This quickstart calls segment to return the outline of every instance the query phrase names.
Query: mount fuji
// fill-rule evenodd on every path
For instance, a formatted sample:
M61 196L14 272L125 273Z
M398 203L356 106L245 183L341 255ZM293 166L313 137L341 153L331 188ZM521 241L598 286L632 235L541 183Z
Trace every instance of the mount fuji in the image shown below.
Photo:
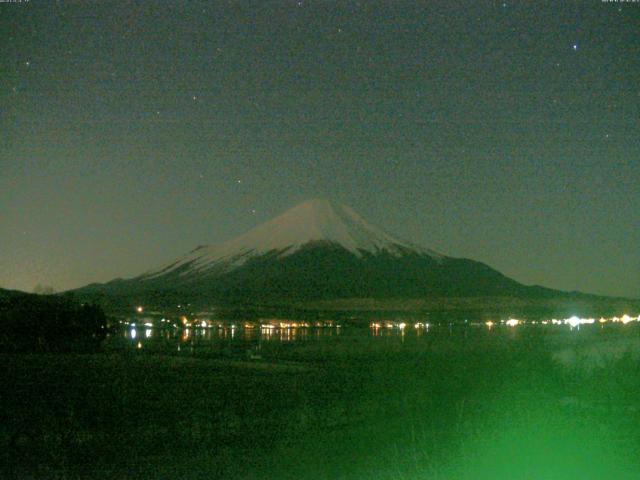
M429 249L395 237L365 220L350 207L322 199L312 199L294 207L275 218L225 243L198 247L185 255L157 268L130 279L119 279L103 284L92 284L77 290L77 293L161 298L165 296L224 302L275 300L279 299L304 300L357 298L410 298L504 296L539 296L555 291L539 287L525 286L480 262L446 256Z

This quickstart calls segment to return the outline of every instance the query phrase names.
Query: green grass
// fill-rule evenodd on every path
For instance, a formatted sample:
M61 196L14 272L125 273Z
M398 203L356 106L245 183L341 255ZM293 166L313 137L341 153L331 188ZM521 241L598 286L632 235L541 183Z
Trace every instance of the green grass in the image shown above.
M624 357L587 372L558 365L551 356L560 346L578 346L599 340L586 333L570 338L548 335L486 334L473 338L437 336L431 341L372 339L359 334L296 345L265 345L262 363L142 353L1 355L0 365L3 381L0 427L1 476L8 478L91 478L412 479L510 479L639 478L635 452L640 445L640 434L637 429L640 413L635 405L640 386L637 363Z

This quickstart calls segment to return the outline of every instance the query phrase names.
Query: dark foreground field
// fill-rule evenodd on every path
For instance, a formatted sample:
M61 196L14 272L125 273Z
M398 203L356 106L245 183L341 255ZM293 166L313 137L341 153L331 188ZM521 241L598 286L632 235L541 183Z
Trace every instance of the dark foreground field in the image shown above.
M567 340L553 333L493 332L467 340L464 336L417 342L346 335L327 344L275 345L265 351L263 361L251 362L130 352L91 354L14 354L1 356L0 476L4 478L109 479L131 478L170 479L248 478L255 479L640 479L640 407L640 365L635 352L621 352L638 339L635 333L622 337L582 332ZM608 341L616 355L590 361L589 347Z

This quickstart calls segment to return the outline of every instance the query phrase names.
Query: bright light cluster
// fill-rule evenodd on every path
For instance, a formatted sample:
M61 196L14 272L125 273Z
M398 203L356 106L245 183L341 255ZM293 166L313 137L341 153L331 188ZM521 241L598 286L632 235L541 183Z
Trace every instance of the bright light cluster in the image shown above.
M612 318L612 322L621 322L624 324L634 321L640 321L640 315L637 317L630 317L629 315L625 314L620 318L614 317Z
M578 328L582 325L591 325L597 323L603 324L609 322L626 324L635 321L640 322L640 316L633 317L626 314L621 317L614 317L608 318L602 317L597 320L591 317L583 318L575 315L567 318L561 319L527 320L515 318L510 318L506 320L494 321L488 320L483 323L487 328L491 329L498 324L514 327L527 324L536 325L540 324L545 325L567 325L572 328ZM370 323L370 328L377 330L383 328L404 330L409 325L403 322L385 321L374 321ZM429 323L418 322L414 324L414 329L429 329Z
M500 323L513 327L527 323L534 324L540 323L544 325L552 324L555 325L568 325L572 328L576 328L582 325L589 325L597 323L595 318L583 318L576 316L572 316L564 319L559 319L543 320L539 322L533 321L528 322L523 320L512 318L506 320L502 320ZM627 324L634 321L640 322L640 316L633 317L626 314L620 317L615 316L610 318L601 317L597 322L601 324L609 322ZM488 320L485 325L490 328L495 324Z
M574 328L584 324L592 324L596 321L592 318L580 318L576 316L573 316L567 319L564 319L563 323L566 325L567 324Z
M397 328L397 329L404 330L409 324L402 322L397 322L389 321L383 322L375 321L370 323L370 328L377 330L377 329L384 328L392 329ZM430 325L429 323L417 322L412 325L416 329L429 329Z

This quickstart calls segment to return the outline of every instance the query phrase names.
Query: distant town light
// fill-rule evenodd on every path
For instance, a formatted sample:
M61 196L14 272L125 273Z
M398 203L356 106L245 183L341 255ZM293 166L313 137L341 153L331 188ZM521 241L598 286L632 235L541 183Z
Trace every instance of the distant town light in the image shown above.
M514 327L518 325L519 325L520 321L518 319L514 319L513 318L509 319L505 322L507 326Z
M144 309L143 308L142 306L138 306L136 309L136 310L138 313L142 313Z
M620 321L624 324L626 324L634 320L636 320L625 313L620 319Z
M580 319L576 316L573 316L565 320L565 324L569 324L572 328L574 328L580 325L581 323Z

